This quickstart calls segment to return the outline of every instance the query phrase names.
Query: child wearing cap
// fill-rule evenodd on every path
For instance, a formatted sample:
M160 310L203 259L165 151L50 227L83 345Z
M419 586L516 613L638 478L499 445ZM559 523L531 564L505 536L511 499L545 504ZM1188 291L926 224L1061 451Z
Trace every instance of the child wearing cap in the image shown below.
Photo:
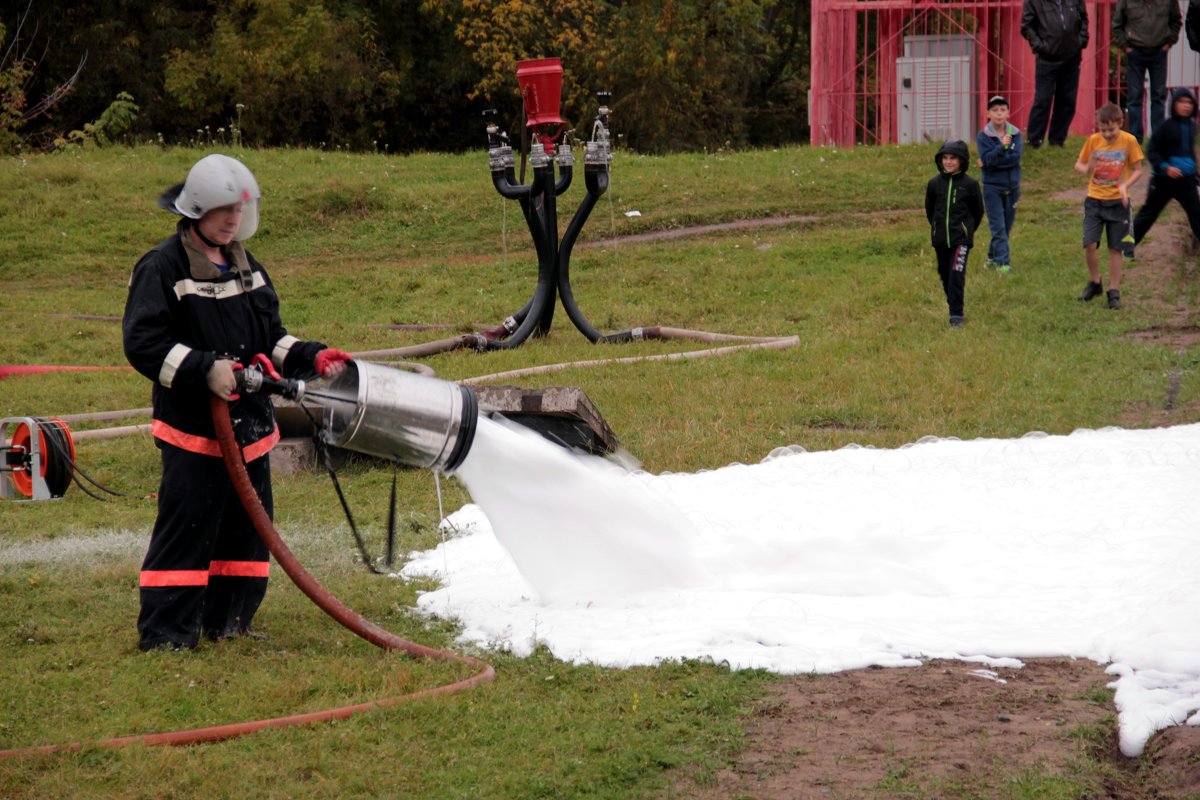
M987 112L988 122L977 134L978 164L981 169L982 194L991 236L986 265L1006 275L1011 273L1010 235L1015 221L1016 209L1020 197L1021 163L1023 144L1020 130L1008 122L1009 106L1005 97L997 95L989 99Z

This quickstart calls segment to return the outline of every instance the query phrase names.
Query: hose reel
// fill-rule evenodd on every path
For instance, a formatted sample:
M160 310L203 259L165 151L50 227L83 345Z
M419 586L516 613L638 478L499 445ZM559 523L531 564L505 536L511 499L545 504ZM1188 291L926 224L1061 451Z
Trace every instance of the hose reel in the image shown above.
M31 500L45 500L62 497L72 481L72 466L75 456L75 444L68 427L61 419L36 417L11 417L0 420L0 473L7 473L8 479L0 478L0 498L15 498L19 495ZM13 425L12 438L8 439L8 428Z

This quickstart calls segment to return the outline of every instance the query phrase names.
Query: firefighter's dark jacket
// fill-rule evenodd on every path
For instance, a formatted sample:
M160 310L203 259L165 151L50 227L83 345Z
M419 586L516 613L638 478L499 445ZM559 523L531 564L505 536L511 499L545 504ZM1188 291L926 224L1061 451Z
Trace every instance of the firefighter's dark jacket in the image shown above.
M969 151L967 145L958 139L946 142L935 155L938 172L927 184L925 199L925 208L931 231L931 241L934 246L941 247L973 246L973 236L984 216L984 208L980 186L977 181L966 174L969 164ZM945 153L958 156L962 169L953 175L947 174L942 167L941 158Z
M278 298L266 270L236 241L223 249L231 267L224 273L214 266L186 232L190 221L182 220L176 232L141 258L133 270L123 321L123 340L126 357L136 370L153 382L153 434L155 438L193 452L220 456L211 414L206 377L217 357L228 355L246 366L258 352L267 355L285 377L310 376L316 355L326 346L317 342L303 342L288 334L280 320ZM270 399L264 394L243 394L230 408L235 433L247 461L265 455L279 438Z

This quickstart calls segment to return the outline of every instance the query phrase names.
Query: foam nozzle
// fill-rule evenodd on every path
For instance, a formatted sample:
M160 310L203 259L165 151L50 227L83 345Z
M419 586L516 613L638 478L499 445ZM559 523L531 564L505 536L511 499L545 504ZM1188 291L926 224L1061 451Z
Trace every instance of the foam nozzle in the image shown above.
M293 401L301 401L304 397L306 386L305 381L287 379L266 374L256 364L252 364L236 372L236 383L238 392L275 394Z
M478 420L478 403L470 388L450 382L366 361L354 360L320 393L325 410L323 437L332 446L396 461L412 466L451 472L461 464L472 444Z

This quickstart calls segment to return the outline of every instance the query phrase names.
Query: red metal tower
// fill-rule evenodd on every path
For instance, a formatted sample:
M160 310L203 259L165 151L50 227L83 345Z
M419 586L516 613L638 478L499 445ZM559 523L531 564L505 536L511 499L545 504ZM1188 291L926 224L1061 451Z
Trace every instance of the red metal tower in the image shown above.
M985 118L987 98L1001 93L1009 100L1013 123L1024 128L1035 93L1035 58L1020 32L1022 0L812 0L810 138L812 145L847 146L961 138L970 142ZM1119 71L1110 50L1111 10L1116 0L1087 0L1090 40L1084 54L1072 134L1092 132L1094 111L1109 100L1118 101Z

